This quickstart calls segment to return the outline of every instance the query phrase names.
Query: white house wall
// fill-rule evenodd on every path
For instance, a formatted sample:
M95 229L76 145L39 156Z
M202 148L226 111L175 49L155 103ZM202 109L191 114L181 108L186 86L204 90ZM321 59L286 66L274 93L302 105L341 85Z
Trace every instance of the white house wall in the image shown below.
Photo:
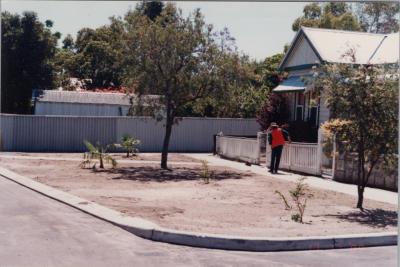
M302 35L299 39L286 62L285 67L290 67L303 65L308 64L312 64L319 63L318 57L317 56L304 36Z

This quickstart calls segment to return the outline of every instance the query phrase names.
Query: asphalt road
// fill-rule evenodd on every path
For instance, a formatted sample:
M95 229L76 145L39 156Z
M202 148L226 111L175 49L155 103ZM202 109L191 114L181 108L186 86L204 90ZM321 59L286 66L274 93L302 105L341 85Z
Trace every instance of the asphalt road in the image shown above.
M265 266L278 267L297 266L318 267L333 266L369 267L383 266L387 267L396 266L397 248L393 246L389 247L361 248L332 250L259 253L201 249L154 242L139 238L117 227L16 184L0 176L0 266L141 266L175 266Z

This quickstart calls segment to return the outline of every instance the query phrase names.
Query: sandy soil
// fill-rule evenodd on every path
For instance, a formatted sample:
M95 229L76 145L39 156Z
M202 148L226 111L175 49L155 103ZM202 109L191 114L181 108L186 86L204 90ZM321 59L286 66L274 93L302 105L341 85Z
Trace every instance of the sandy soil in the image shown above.
M81 159L83 154L84 153L37 153L15 152L2 152L1 155L14 156L21 156L38 157L61 158L63 157L68 158L72 158ZM159 162L161 159L161 153L139 153L132 156L131 154L129 158L126 157L126 153L109 153L117 160L124 160L124 161L128 160L135 161L139 160L144 161L155 161ZM202 161L177 153L169 153L168 158L169 162L194 162L199 163Z
M201 168L198 164L191 166L186 165L174 166L172 171L162 171L157 164L120 164L118 168L101 171L79 168L76 161L27 160L0 158L0 165L38 181L117 210L129 216L138 216L153 221L161 226L174 229L221 234L234 234L246 236L307 236L392 231L397 231L397 207L389 204L367 200L364 205L367 210L363 213L355 208L356 198L345 194L310 188L314 197L309 200L304 219L304 224L294 222L290 219L291 211L285 210L282 200L274 193L277 189L288 196L288 190L294 187L294 183L286 182L263 176L256 175L250 172L241 173L232 169L221 167L211 167L215 177L206 185L199 175Z

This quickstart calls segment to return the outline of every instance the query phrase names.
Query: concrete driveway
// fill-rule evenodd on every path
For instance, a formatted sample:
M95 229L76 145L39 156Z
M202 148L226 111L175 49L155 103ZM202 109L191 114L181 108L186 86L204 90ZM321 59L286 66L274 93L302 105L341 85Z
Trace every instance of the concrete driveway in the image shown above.
M203 249L186 247L153 242L139 238L119 228L46 197L12 182L0 176L0 266L159 266L269 266L273 267L294 266L320 267L329 266L354 267L359 266L368 267L383 266L387 267L396 266L397 247L360 248L339 250L283 252L263 253L253 253Z

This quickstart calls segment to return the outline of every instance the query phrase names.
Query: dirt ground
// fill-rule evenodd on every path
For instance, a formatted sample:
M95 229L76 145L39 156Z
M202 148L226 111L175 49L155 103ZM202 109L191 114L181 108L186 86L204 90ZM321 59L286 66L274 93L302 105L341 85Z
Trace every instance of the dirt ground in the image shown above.
M38 153L16 152L2 152L1 155L12 156L18 156L39 157L62 158L74 158L78 160L83 157L83 153ZM127 161L125 160L135 161L139 160L144 161L161 161L161 153L139 153L135 155L130 154L129 158L126 157L126 153L110 153L117 161L120 160ZM201 161L178 153L169 153L168 158L169 162L192 162L201 163Z
M157 161L153 164L137 163L122 163L115 169L108 168L103 171L88 169L81 169L77 161L60 161L29 159L12 159L0 157L0 165L27 177L119 211L129 216L136 216L153 221L163 227L181 230L222 234L249 236L309 236L389 231L397 231L397 207L389 204L369 200L365 200L365 213L355 209L356 198L345 194L310 188L313 198L308 201L303 224L297 223L291 220L291 211L285 210L282 200L274 193L277 189L289 198L288 190L295 187L294 183L281 181L271 177L257 175L250 172L240 172L224 167L209 167L214 173L214 178L207 185L200 176L201 164L185 165L174 165L172 171L160 170ZM73 154L57 154L57 157L71 158ZM191 160L190 158L176 155L176 159ZM148 159L147 155L139 155L142 157ZM81 154L74 155L80 159Z

